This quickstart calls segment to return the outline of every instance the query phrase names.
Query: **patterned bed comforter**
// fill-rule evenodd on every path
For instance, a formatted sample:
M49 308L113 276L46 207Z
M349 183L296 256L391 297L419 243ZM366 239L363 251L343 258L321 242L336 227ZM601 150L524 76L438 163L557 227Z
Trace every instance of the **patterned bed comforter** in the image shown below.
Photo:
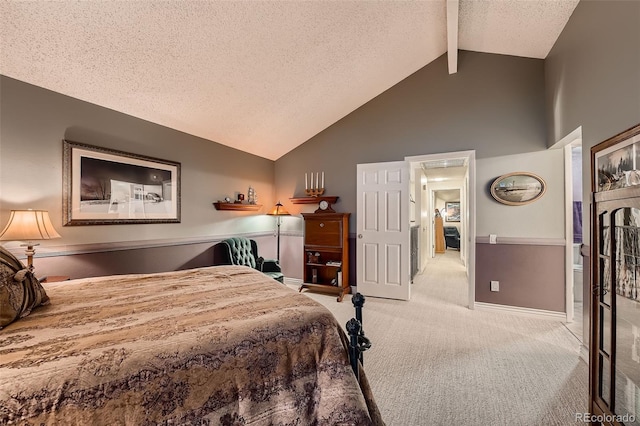
M383 424L365 379L359 384L352 373L345 347L347 340L339 324L326 308L252 269L239 266L217 266L169 273L103 277L44 284L52 304L37 309L30 315L0 330L0 424L95 425L143 425L148 424L197 425L358 425Z

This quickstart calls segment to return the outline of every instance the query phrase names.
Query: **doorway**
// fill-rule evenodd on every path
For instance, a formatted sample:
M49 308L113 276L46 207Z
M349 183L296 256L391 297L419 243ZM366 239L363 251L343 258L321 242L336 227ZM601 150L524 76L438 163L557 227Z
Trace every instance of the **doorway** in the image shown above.
M585 313L584 306L584 271L581 250L583 239L582 234L583 220L582 207L583 209L582 190L583 185L582 176L583 167L582 158L582 147L581 138L577 138L565 146L565 197L566 247L566 294L567 302L566 309L567 315L566 319L567 327L580 341L584 343L584 323L583 318Z
M442 255L451 250L458 251L462 262L464 264L462 256L461 244L464 240L464 236L462 232L460 212L461 198L461 192L464 176L467 170L466 166L454 167L459 172L460 176L447 178L443 178L442 175L432 169L428 173L436 177L438 185L441 189L431 189L433 203L431 207L433 208L435 219L432 227L434 243L431 245L437 248L431 258ZM429 179L427 176L427 187L434 185L429 185Z
M454 166L464 168L457 213L461 231L460 251L468 281L468 304L470 309L475 309L475 202L475 151L456 152L409 157L405 157L404 161L361 164L357 164L357 214L356 219L357 289L362 295L403 300L409 300L412 264L411 236L417 226L421 229L417 236L421 261L425 261L424 253L428 253L433 234L429 227L434 217L435 204L427 196L431 190L426 174L422 170L433 169L453 170ZM424 263L418 267L423 270Z
M578 339L582 344L582 350L589 341L589 312L590 306L589 289L584 287L590 284L584 278L584 273L589 274L589 270L584 271L582 254L583 242L583 218L589 223L589 213L584 215L582 194L584 194L583 169L582 134L581 125L554 144L551 149L564 149L565 209L565 302L566 318L565 325ZM587 352L581 352L581 356L587 360Z
M434 228L437 209L442 218L444 226L456 228L459 234L459 256L466 270L468 293L468 305L470 309L475 309L475 151L464 151L407 157L404 158L410 165L412 178L411 197L415 202L411 206L416 210L412 215L412 226L419 228L419 266L419 271L423 271L429 262L434 260L436 234Z

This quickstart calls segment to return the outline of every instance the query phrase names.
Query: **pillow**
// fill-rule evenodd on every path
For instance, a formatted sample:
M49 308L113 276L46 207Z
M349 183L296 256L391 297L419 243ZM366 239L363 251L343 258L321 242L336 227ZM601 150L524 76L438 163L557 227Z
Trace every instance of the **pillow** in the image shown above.
M49 299L44 289L32 272L27 269L14 255L0 245L0 329L20 318L27 316L31 311L35 307L47 304Z

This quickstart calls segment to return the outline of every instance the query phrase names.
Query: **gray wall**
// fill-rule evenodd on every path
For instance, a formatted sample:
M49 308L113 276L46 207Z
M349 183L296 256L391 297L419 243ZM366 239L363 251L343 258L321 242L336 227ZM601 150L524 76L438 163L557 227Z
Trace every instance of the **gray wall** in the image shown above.
M274 202L274 162L215 143L12 79L1 75L0 83L0 225L6 224L11 209L35 208L49 210L54 225L63 238L43 242L37 250L43 254L52 250L62 254L96 243L151 241L161 239L202 239L224 235L250 232L255 233L273 231L274 225L273 218L263 215ZM62 143L64 139L180 162L182 166L182 219L180 224L120 225L62 227ZM246 193L250 185L256 188L260 203L265 205L259 213L216 211L212 204L226 195L233 197L236 192ZM56 266L56 258L49 258L37 272L44 274L75 275ZM152 272L161 264L150 263L145 272ZM275 250L270 249L264 253L265 257L275 257ZM4 243L9 248L19 243Z
M589 164L588 157L590 147L640 122L640 1L580 1L570 19L545 61L546 103L549 146L558 141L578 127L582 126L584 152L586 159L584 164Z
M346 212L356 212L356 164L361 163L381 162L401 160L408 156L475 149L477 158L482 158L546 150L546 130L544 118L544 66L542 60L460 51L458 74L448 75L447 59L444 55L380 95L276 161L276 185L278 197L285 201L288 197L304 195L304 171L325 171L325 184L328 194L341 197L335 209ZM351 230L355 229L355 215L351 216ZM294 211L301 211L297 206L291 206Z
M542 60L460 51L459 73L448 75L446 55L436 60L322 132L301 146L276 161L276 187L280 198L301 195L304 189L304 172L308 170L324 170L327 193L341 197L336 210L356 213L356 164L361 163L395 161L410 156L475 149L477 161L476 204L477 236L483 238L492 232L536 247L518 246L518 250L509 250L502 246L500 263L525 264L529 267L539 267L539 263L528 261L527 254L534 250L547 260L558 253L558 245L537 244L536 238L561 240L564 236L563 213L563 164L561 151L547 151L544 105L544 64ZM491 273L496 267L495 263L476 262L476 292L485 302L564 311L564 270L561 258L559 267L549 268L549 280L523 279L525 272L511 269L502 277L506 291L498 293L488 292ZM539 201L526 206L514 207L498 204L488 193L488 184L501 174L515 171L530 171L541 175L549 185L548 193ZM498 247L482 243L476 245L479 258L490 256ZM356 214L351 214L351 233L355 232ZM508 285L522 280L528 285ZM289 205L291 211L299 211L299 206ZM523 300L535 300L534 304L522 304Z
M591 189L590 148L640 122L640 38L640 1L580 1L570 19L545 61L546 103L549 146L558 141L580 126L582 127L583 158L583 241L588 245L590 238L590 195ZM585 257L584 294L590 294L589 258ZM583 342L587 343L589 339L588 321L585 317L584 337ZM590 299L584 297L584 316L588 316Z
M564 218L563 214L564 200L564 166L563 151L558 149L522 154L492 157L477 160L477 200L476 230L478 236L484 236L495 233L499 238L504 237L536 239L564 239ZM515 171L525 171L533 173L541 177L547 184L546 192L540 199L532 203L521 206L509 206L496 202L490 194L490 183L500 176Z
M582 125L586 159L589 147L637 123L640 116L640 88L637 71L640 67L640 2L581 2L546 61L460 51L458 74L448 75L445 55L351 113L274 163L223 146L6 78L0 77L0 203L0 223L5 224L10 209L29 207L49 209L63 239L54 241L59 245L180 238L272 230L273 222L259 215L214 211L211 202L255 185L262 203L269 206L279 198L294 215L283 222L283 252L295 256L301 243L302 222L297 214L315 210L315 205L292 205L287 198L303 195L305 171L325 171L327 194L340 196L335 210L356 213L356 164L401 160L406 156L474 149L478 160L477 216L480 239L486 231L514 238L529 237L533 228L512 226L536 218L536 228L547 238L561 238L562 209L557 189L526 209L498 206L485 191L488 179L502 172L494 168L511 155L513 171L528 169L530 153L559 165L556 154L542 151L577 127ZM63 138L183 162L183 223L174 225L126 225L61 229L62 159L61 142ZM524 291L504 301L493 303L517 304ZM195 264L206 247L196 246L192 252ZM585 195L588 195L589 171L585 170ZM563 183L545 176L550 186ZM175 265L189 264L189 254ZM295 277L299 266L284 274ZM353 232L356 218L353 213L351 223ZM293 263L303 265L301 257ZM547 290L555 295L559 288ZM505 218L504 226L497 218Z
M588 219L591 187L590 148L595 145L635 125L640 123L640 1L581 1L545 61L546 103L549 146L558 141L577 128L582 126L583 160L583 217ZM590 230L586 222L583 231L583 241L589 242Z

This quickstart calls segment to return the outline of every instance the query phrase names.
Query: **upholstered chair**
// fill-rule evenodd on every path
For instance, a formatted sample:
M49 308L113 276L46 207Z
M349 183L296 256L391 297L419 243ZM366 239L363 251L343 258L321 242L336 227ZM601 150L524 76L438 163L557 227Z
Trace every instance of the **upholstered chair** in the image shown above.
M257 244L254 240L243 237L233 237L224 240L214 247L214 264L217 265L225 264L230 265L244 265L258 270L278 281L284 284L284 277L280 266L276 260L262 258L258 256L258 251Z
M457 227L453 226L445 226L443 229L445 238L446 248L453 248L459 250L460 248L460 235Z

